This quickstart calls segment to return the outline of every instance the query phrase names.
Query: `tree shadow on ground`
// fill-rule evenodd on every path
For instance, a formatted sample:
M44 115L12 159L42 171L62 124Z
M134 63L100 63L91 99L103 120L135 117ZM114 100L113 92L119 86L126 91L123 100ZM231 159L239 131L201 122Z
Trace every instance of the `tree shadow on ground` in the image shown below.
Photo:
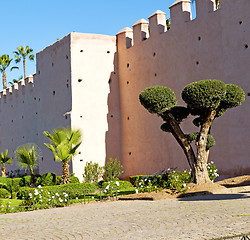
M230 200L241 199L250 198L249 194L249 192L244 192L233 194L212 194L211 192L205 191L203 192L196 192L195 195L187 194L183 194L178 197L178 200L181 201L207 201L212 200L210 201L223 200Z

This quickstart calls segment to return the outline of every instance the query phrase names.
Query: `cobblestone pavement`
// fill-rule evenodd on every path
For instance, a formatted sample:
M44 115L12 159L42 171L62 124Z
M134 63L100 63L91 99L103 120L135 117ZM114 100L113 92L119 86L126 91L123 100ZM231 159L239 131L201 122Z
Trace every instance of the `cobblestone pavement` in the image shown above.
M14 240L33 239L64 239L106 239L110 240L143 239L193 239L209 239L246 233L250 233L250 192L236 194L228 194L199 196L180 199L170 199L155 201L118 201L74 206L62 208L35 211L0 215L0 239L16 239Z

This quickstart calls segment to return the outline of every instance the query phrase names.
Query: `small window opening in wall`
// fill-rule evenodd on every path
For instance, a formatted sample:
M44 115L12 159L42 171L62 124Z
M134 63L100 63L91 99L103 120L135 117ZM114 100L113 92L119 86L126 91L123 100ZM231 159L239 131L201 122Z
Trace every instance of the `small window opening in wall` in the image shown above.
M111 115L111 118L113 118L113 115Z
M34 97L34 100L36 100L36 97Z
M36 112L36 116L38 113L39 112Z
M198 40L201 41L201 37L199 35Z
M129 84L129 81L127 81L127 84Z
M36 136L38 136L38 133L36 133Z
M24 139L24 135L22 138Z
M111 51L107 51L108 55L110 52Z
M53 91L53 95L55 95L55 91Z
M154 76L157 77L157 73L155 73Z
M68 118L66 114L65 117L66 120Z
M129 156L130 155L133 153L129 152Z
M114 76L116 73L117 72L114 72Z
M40 75L40 71L38 71L39 76Z
M78 82L82 82L82 79L78 79Z
M43 157L41 159L43 162Z
M24 101L23 102L24 104Z
M196 65L199 65L199 61L198 62L197 60Z
M13 124L13 119L12 122Z
M85 51L84 50L80 50L81 53Z
M22 116L22 120L24 117L25 116Z
M248 91L247 96L250 96L250 92L249 93Z
M54 160L55 162L55 158L54 156Z
M130 63L127 63L127 67L128 69L130 65L128 64Z
M68 82L69 82L68 78L67 81Z
M13 105L10 106L13 108Z
M80 150L78 154L81 154L81 152Z
M40 99L39 97L39 101L40 103Z
M79 117L82 118L82 116Z
M13 138L12 141L13 143Z
M249 47L248 44L246 44L244 45L246 49Z
M54 64L52 61L52 66L53 68Z
M109 79L108 83L110 84L111 83L111 79Z
M243 22L241 21L239 21L240 26Z
M156 55L155 51L153 54L153 57L157 56Z
M84 159L80 159L81 163L83 160Z
M128 118L127 116L127 120L130 120L129 116Z
M69 84L67 84L67 88L69 88Z
M68 59L68 55L66 55L66 59Z

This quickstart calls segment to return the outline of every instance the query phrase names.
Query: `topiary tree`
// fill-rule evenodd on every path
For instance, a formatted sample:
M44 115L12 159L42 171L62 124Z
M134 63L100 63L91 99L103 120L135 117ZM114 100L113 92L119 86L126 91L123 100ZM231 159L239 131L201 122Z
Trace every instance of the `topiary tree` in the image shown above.
M193 182L198 184L211 182L207 170L207 161L210 148L215 145L215 140L210 134L211 126L215 118L222 116L229 108L237 107L243 103L245 99L245 93L239 86L232 84L226 84L219 80L213 80L209 79L191 83L187 85L182 92L182 97L188 107L182 107L176 106L177 102L174 92L169 88L161 86L156 86L145 89L140 94L139 98L142 105L151 113L159 115L164 121L161 127L163 131L172 133L175 138L183 150L186 156L191 169L192 170ZM193 120L194 125L201 129L197 132L189 134L184 134L179 124L190 114L198 117ZM197 152L195 155L191 142L195 142Z

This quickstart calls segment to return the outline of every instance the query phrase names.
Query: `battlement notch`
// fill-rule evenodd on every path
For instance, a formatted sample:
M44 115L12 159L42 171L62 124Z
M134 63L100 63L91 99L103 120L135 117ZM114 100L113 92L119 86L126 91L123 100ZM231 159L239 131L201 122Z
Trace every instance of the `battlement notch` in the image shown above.
M137 21L133 26L133 43L136 44L147 39L149 36L148 25L148 21L145 20L145 19L141 19Z
M184 25L183 24L183 23L191 21L192 17L191 10L191 1L187 0L179 0L177 1L169 7L170 9L171 26L171 30L172 28L174 29L178 26ZM208 1L206 0L200 0L203 1Z
M132 46L133 40L133 30L131 28L127 27L125 28L124 28L118 33L117 33L118 49L130 48Z
M149 19L149 22L150 36L154 36L162 33L166 31L166 13L163 12L159 10L158 10L152 14L148 19Z

